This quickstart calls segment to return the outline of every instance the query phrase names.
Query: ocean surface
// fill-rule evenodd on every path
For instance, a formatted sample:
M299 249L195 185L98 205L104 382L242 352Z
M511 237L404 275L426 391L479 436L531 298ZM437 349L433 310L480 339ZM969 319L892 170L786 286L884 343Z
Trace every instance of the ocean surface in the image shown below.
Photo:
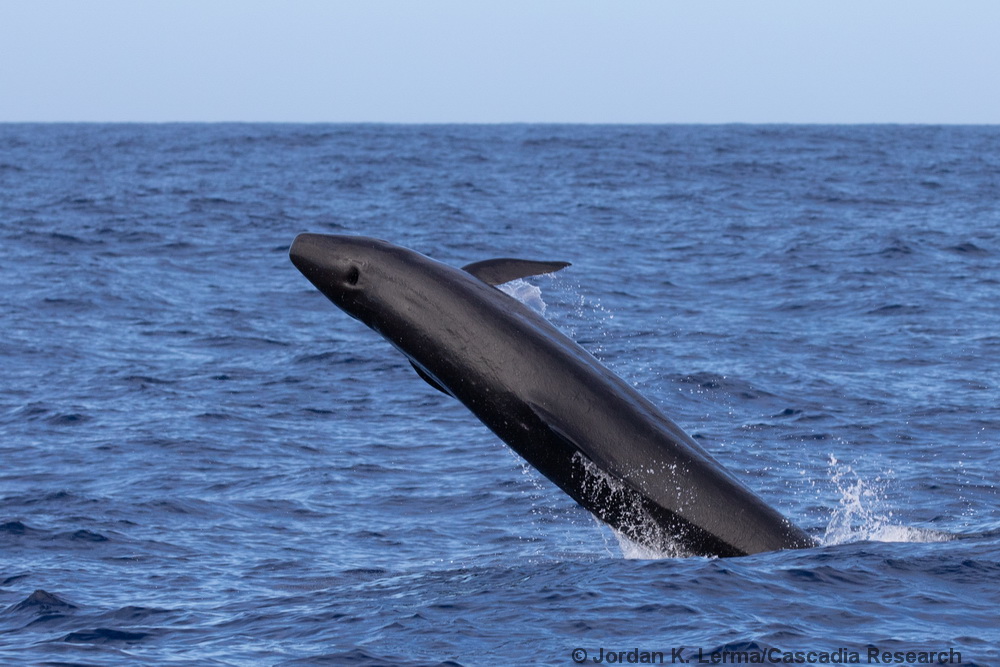
M735 662L745 657L805 663L918 664L929 656L983 666L1000 662L1000 127L871 126L0 125L0 665L530 665ZM659 557L619 538L518 458L458 403L427 386L388 343L329 303L288 261L288 244L302 231L381 237L454 265L500 256L570 261L573 267L520 287L551 320L657 404L753 490L821 542L817 548L728 559Z

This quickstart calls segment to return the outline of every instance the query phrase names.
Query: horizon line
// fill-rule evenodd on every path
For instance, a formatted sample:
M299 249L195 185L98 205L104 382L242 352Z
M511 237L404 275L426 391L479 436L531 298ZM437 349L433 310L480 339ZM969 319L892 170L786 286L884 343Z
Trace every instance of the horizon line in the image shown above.
M956 127L989 127L1000 126L1000 122L920 121L411 121L361 120L0 120L0 125L197 125L372 125L399 126L512 126L516 125L581 126L813 126L933 126Z

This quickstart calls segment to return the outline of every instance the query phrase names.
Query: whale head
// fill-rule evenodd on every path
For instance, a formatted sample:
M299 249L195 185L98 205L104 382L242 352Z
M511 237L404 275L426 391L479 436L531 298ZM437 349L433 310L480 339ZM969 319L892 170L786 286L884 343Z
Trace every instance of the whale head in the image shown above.
M326 297L349 315L376 329L379 316L384 314L386 302L387 283L395 283L400 279L401 267L413 252L379 239L356 236L303 233L295 238L289 250L290 259L299 271Z

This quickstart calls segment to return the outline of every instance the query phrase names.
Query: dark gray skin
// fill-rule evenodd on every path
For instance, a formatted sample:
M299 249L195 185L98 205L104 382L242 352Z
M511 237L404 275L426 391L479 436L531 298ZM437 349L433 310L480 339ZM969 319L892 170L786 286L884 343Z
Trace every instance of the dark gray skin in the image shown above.
M411 361L418 373L433 386L458 400L516 452L590 512L636 542L661 551L676 552L678 543L689 554L726 557L815 545L815 541L752 493L648 400L538 314L494 286L513 279L562 269L567 263L502 259L480 262L459 270L400 246L367 237L300 234L289 249L292 262L333 303L386 338Z

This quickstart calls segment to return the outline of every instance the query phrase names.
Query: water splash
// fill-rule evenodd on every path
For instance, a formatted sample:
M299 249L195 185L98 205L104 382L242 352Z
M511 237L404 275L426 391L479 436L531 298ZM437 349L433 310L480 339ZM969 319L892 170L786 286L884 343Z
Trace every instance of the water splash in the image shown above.
M544 317L547 308L546 304L542 298L542 292L540 288L530 283L523 279L517 279L498 286L501 290L516 299Z
M583 468L587 476L583 486L584 493L596 497L604 498L604 502L615 503L621 510L628 530L641 537L646 544L639 543L616 529L612 528L624 558L629 559L656 559L688 557L692 554L671 535L640 505L630 500L631 496L623 483L597 466L581 454L577 452L574 456L575 463Z
M615 529L610 528L618 542L622 557L627 560L658 560L672 558L685 558L694 555L685 550L680 544L674 543L670 548L660 549L637 543Z
M831 480L836 487L840 497L838 506L833 511L821 542L828 546L863 541L898 542L937 542L952 539L948 534L933 530L902 525L894 521L892 510L887 507L886 491L892 471L877 475L872 479L866 479L860 476L850 464L840 462L834 455L829 454L829 465Z

